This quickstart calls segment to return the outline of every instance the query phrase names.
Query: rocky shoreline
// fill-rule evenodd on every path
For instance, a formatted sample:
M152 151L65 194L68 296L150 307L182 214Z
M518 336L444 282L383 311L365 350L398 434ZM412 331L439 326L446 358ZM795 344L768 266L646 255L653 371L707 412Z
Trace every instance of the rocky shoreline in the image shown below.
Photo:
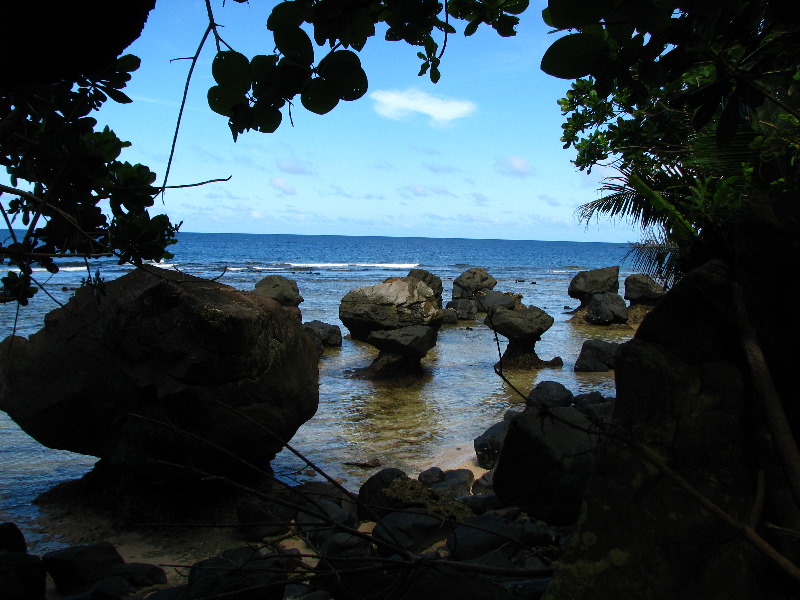
M236 456L237 469L227 457L221 463L201 444L181 445L181 452L194 455L187 486L171 481L165 497L157 490L142 494L159 480L174 478L178 459L158 430L171 418L159 413L146 414L108 449L94 448L102 461L83 481L62 486L42 496L42 527L56 531L72 546L30 559L34 589L21 600L39 600L45 570L49 575L46 597L84 600L132 597L153 600L187 600L205 598L361 598L382 587L404 586L402 598L465 597L536 598L544 592L579 514L581 499L601 444L599 434L613 412L613 401L595 393L576 396L555 382L542 382L527 396L525 410L510 413L474 441L475 457L455 468L432 467L412 478L397 469L379 469L356 490L346 490L334 481L313 481L291 487L241 468L241 464L258 463L275 451L262 443L255 453L239 440L235 445L208 429L195 430L191 437ZM496 281L482 269L470 269L453 283L453 299L443 308L441 280L417 268L407 276L351 292L343 299L340 315L352 336L378 347L379 355L363 374L371 378L413 377L442 325L486 314L484 324L510 341L496 369L559 367L561 359L539 360L533 347L554 321L539 308L522 306L519 297L493 290ZM265 299L255 301L214 284L154 272L118 292L123 303L135 305L137 318L154 306L188 306L203 318L193 326L209 338L199 346L213 348L210 324L247 342L253 336L230 319L264 311L272 317L258 328L289 331L303 318L298 307L303 300L293 281L274 275L258 283L254 295ZM206 401L216 419L226 412L219 394L239 394L230 414L246 417L240 384L216 383L206 366L217 360L198 353L195 333L179 352L159 345L142 323L83 302L84 320L101 324L96 329L126 332L123 359L129 363L145 352L157 354L160 370L181 369L181 385L163 381L157 394L198 394L197 374L218 397ZM574 317L592 325L610 326L621 321L619 310L612 319L590 305L599 296L614 296L618 287L618 267L577 274L569 293L588 308ZM294 358L314 346L318 355L342 341L337 327L313 321L304 325L306 345L283 332L281 356ZM576 363L596 372L613 369L616 349L588 347ZM39 336L57 350L65 333L74 337L76 328L60 313ZM32 428L58 435L64 426L30 410L15 413ZM180 312L154 315L162 331L185 319ZM237 493L221 492L226 485L199 483L220 478L212 473L228 473ZM226 353L229 366L253 351L247 346ZM141 391L140 374L118 385ZM46 566L68 561L67 576ZM89 564L108 561L111 571L87 569ZM11 365L36 364L35 352ZM134 453L119 444L120 439L138 443ZM4 550L34 557L13 544ZM281 358L283 377L290 362ZM221 313L219 297L224 297L227 307ZM270 408L270 420L283 409ZM279 428L289 432L298 425L288 424ZM152 469L153 458L165 468ZM236 430L243 440L253 437ZM142 420L155 426L142 429ZM49 348L43 355L53 362Z

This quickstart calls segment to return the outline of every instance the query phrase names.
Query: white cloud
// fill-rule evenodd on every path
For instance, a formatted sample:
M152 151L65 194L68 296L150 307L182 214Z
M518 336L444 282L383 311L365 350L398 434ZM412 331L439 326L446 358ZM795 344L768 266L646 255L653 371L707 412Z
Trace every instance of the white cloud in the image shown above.
M490 202L487 196L479 192L473 192L471 195L474 201L476 206L487 206Z
M285 173L307 175L314 174L314 169L306 163L302 161L294 159L278 159L276 163L279 169Z
M477 105L469 100L461 100L432 95L422 91L413 89L403 91L395 90L378 90L369 95L375 102L374 109L380 115L397 121L414 113L424 114L430 117L432 125L441 126L445 125L456 119L467 117L474 113L477 109Z
M292 195L296 194L296 190L284 179L280 177L275 177L270 179L270 184L275 188L281 192L287 195Z
M527 160L521 157L512 155L511 155L498 159L496 164L499 171L506 175L524 178L533 175L533 169L530 165Z

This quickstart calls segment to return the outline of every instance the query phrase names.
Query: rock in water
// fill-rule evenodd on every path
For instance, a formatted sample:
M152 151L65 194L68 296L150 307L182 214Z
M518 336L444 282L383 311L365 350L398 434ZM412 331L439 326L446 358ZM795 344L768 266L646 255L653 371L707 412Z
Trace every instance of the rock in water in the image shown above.
M603 268L585 271L581 271L575 275L570 284L568 290L568 295L573 298L580 300L581 307L585 306L593 295L606 292L617 293L619 288L619 266Z
M266 277L257 282L253 293L276 300L281 306L292 307L298 307L304 300L300 293L296 282L281 275L275 274Z
M340 303L339 316L343 323L349 330L354 339L366 342L370 333L377 330L389 330L415 325L438 327L443 320L443 313L438 307L434 292L421 280L414 278L391 278L380 284L353 289L344 296Z
M314 415L318 401L317 354L297 319L277 302L215 282L147 266L107 284L107 295L96 305L89 289L81 289L65 307L49 313L43 329L28 339L11 337L0 343L0 405L27 433L46 446L101 457L105 463L156 476L153 459L194 466L208 472L230 476L252 475L252 470L233 455L263 469L304 422Z

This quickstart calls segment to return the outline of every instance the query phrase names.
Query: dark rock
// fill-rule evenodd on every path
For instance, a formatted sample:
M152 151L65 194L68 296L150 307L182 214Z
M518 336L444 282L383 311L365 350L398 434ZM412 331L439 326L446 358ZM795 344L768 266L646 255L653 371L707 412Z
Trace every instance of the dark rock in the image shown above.
M591 420L575 407L549 407L548 412L559 420L530 408L512 420L493 476L493 489L504 504L518 506L528 514L555 525L568 525L574 522L578 516L583 494L596 459L600 438L575 428L590 428Z
M500 507L501 504L495 493L483 493L481 494L472 494L460 497L459 501L463 502L474 514L482 514L486 512Z
M718 260L690 272L669 291L642 324L633 340L622 345L616 368L617 396L614 417L615 426L640 440L691 485L732 517L747 523L751 510L756 472L771 463L755 459L752 395L749 371L731 323L730 268ZM609 437L586 492L583 513L545 598L555 599L597 600L618 596L667 600L674 598L747 598L794 597L797 591L778 590L777 575L767 564L767 559L718 519L642 456L619 441ZM763 520L772 521L786 504L766 502ZM777 317L784 328L786 315ZM742 274L737 262L737 278Z
M494 307L501 306L512 310L521 306L520 295L507 292L503 292L492 290L489 290L478 293L476 297L477 306L479 312L486 313L490 312Z
M545 407L570 406L574 400L573 394L564 385L554 381L542 381L533 388L526 399L526 406L531 407Z
M274 274L266 277L257 282L255 288L254 293L261 296L273 299L282 306L289 307L297 307L305 299L300 295L296 282L280 275Z
M604 372L615 368L616 360L619 353L620 344L616 343L599 340L589 339L584 342L574 367L575 372Z
M415 325L391 330L380 330L371 332L366 341L383 352L400 356L420 359L424 357L430 349L435 346L438 334L438 328L420 325Z
M106 577L109 570L113 568L124 564L124 560L111 542L105 541L89 545L75 546L50 552L44 555L42 561L43 565L52 578L57 589L63 595L84 591L92 584Z
M0 550L0 587L3 599L14 600L42 600L45 595L47 574L40 557L29 555L25 552Z
M81 288L65 307L48 313L43 329L29 338L7 338L0 346L0 405L30 436L45 445L100 457L116 469L136 469L154 479L174 474L174 468L155 466L156 461L191 465L200 470L229 477L253 477L253 471L242 460L266 468L273 456L316 411L318 399L318 358L300 323L274 301L217 283L162 269L144 267L106 284L102 302L96 304L89 288ZM245 413L252 421L234 413Z
M324 347L337 347L342 345L342 336L340 328L336 325L327 324L318 320L313 320L303 324L304 328L312 333L322 343Z
M365 379L378 380L384 380L408 378L414 378L419 376L424 373L420 358L395 354L387 352L381 351L369 366L360 370L359 375Z
M491 311L484 320L484 324L494 331L519 344L527 344L531 346L541 339L541 335L549 329L554 322L553 318L545 312L537 307L527 307L512 309L499 306Z
M510 420L504 420L494 424L478 437L474 439L474 446L477 459L479 466L485 469L492 469L496 463L502 447L510 422Z
M455 300L460 298L467 299L474 299L479 292L491 290L494 288L497 282L484 268L470 268L453 281L453 285L452 298Z
M156 565L147 563L126 563L110 568L106 573L106 577L122 577L132 588L143 588L167 583L167 578L164 569Z
M275 494L275 500L263 499L253 500L239 504L236 508L237 518L239 525L238 531L241 537L250 541L259 541L265 537L281 535L289 531L291 523L297 512L296 506L289 506L291 498L287 492L283 494Z
M606 403L609 402L613 402L614 398L606 398L599 392L594 391L575 395L574 402L576 406Z
M380 284L354 289L347 293L340 302L339 315L343 323L349 330L355 340L366 341L370 333L377 330L390 330L415 325L437 327L441 324L443 317L442 311L438 307L432 290L424 282L414 278L391 278Z
M459 315L458 311L453 308L445 308L443 311L443 319L442 323L449 325L456 324L459 319Z
M339 532L338 525L353 529L357 524L357 519L354 514L343 509L333 502L326 500L316 500L305 503L299 510L295 521L296 525L306 538L316 545L329 536Z
M630 301L632 305L637 304L653 304L662 298L665 293L664 287L654 281L649 275L643 274L635 274L626 277L624 284L624 298Z
M588 416L591 420L606 423L611 422L615 405L614 402L607 402L603 403L587 404L576 405L576 408Z
M421 508L411 508L401 512L391 512L384 516L373 530L373 535L378 539L390 544L399 544L402 548L415 553L421 552L433 544L447 537L451 530L451 524L449 520L441 515ZM378 552L385 555L395 552L379 545Z
M423 269L416 268L409 271L407 278L412 278L420 280L432 290L438 307L441 308L443 301L443 286L441 278Z
M580 300L581 306L585 306L593 295L606 292L617 293L619 289L619 266L603 268L585 271L581 271L574 276L568 288L568 295L573 298Z
M362 537L345 532L338 532L324 537L319 547L319 551L321 555L327 557L346 558L350 559L357 558L365 558L373 555L373 547L369 540Z
M453 558L460 561L472 560L490 553L503 553L506 558L518 550L523 536L523 529L520 524L504 519L495 514L488 513L467 518L456 527L448 538L447 545Z
M429 486L433 484L438 483L444 480L445 476L444 472L441 468L437 467L433 467L421 472L418 476L418 480L424 484Z
M193 564L189 573L188 584L183 596L184 600L192 600L223 595L226 600L283 600L284 588L288 572L293 566L291 557L267 558L260 554L257 549L247 547L224 551L221 555Z
M430 488L438 493L451 498L457 498L471 494L472 485L475 479L473 472L468 469L454 469L445 472L443 481L431 485Z
M132 587L124 577L118 576L111 576L103 579L93 584L90 588L80 592L64 596L62 600L121 600L129 595L132 591Z
M459 320L474 320L478 310L477 301L473 299L458 298L448 302L446 306L447 309L454 310L457 314Z
M27 553L27 545L24 536L16 524L11 522L5 522L0 525L0 552L16 552Z
M587 309L587 321L592 324L599 325L607 325L617 323L623 323L627 322L628 314L628 308L621 296L615 293L607 292L593 295L588 302Z
M384 468L369 478L360 486L358 497L360 504L358 510L358 516L360 520L375 520L397 508L402 508L402 503L386 495L386 490L396 478L410 479L402 470L394 468Z

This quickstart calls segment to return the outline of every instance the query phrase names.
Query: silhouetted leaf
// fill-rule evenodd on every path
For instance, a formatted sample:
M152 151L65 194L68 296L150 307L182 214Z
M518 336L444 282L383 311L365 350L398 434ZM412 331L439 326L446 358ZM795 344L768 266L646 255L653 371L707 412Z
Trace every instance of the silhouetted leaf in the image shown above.
M251 59L250 64L252 74L254 81L262 81L268 78L277 64L278 58L276 55L256 55Z
M470 36L474 34L477 30L479 25L480 25L481 21L480 19L476 19L467 24L465 28L464 33L465 36Z
M267 28L274 32L286 28L298 28L304 22L307 6L304 2L292 0L279 3L275 6L269 16L267 22Z
M301 93L301 101L303 105L307 110L321 115L325 114L334 108L339 103L339 95L337 89L329 82L322 78L315 78L308 82Z
M276 46L282 55L300 64L307 65L311 65L314 60L314 55L313 44L307 33L298 27L293 28L283 28L274 32L274 37Z
M552 44L545 53L541 62L541 69L548 74L565 79L576 79L591 73L594 66L607 56L608 52L607 46L595 36L584 33L577 33L562 37Z
M333 85L342 100L355 100L363 96L368 88L368 82L366 74L361 66L360 60L354 52L347 50L340 50L327 55L319 64L317 70L321 76Z
M505 12L511 14L520 14L528 8L529 4L529 0L507 0L499 7Z
M252 81L252 77L249 60L242 54L234 51L219 51L212 62L212 74L216 82L220 85L232 91L244 94L249 91Z
M265 133L273 133L279 126L282 120L282 113L276 108L264 103L256 103L253 107L252 112L253 124L258 131Z
M240 104L247 103L247 99L243 94L233 91L227 87L219 86L213 86L208 91L207 97L209 106L213 111L224 116L229 117L233 116L234 107Z

